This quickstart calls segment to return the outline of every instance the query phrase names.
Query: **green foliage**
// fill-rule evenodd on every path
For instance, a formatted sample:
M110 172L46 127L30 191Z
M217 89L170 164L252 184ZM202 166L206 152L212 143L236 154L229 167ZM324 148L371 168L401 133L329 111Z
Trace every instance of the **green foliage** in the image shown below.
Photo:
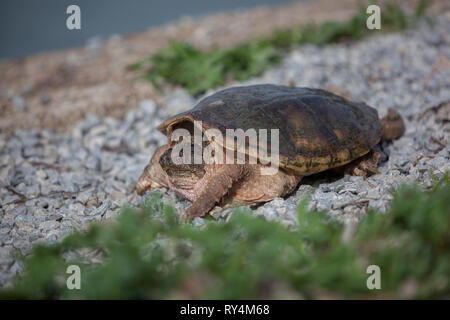
M218 86L223 85L228 78L242 80L259 75L266 70L267 66L272 65L280 60L281 56L273 47L266 43L254 41L250 42L228 49L218 49L205 53L197 49L188 43L171 41L170 40L169 47L158 52L149 59L131 67L133 69L139 69L149 61L152 66L148 71L146 75L147 79L159 87L162 79L174 84L180 85L186 88L191 94L196 95L206 92L209 89Z
M158 52L151 57L131 66L130 70L145 70L147 79L159 88L164 82L185 87L193 95L199 95L215 87L223 85L229 80L244 80L261 74L270 67L279 62L287 49L294 46L306 44L324 45L326 44L360 39L377 31L366 29L366 23L367 15L363 7L359 13L350 19L342 22L330 21L317 25L311 24L287 30L279 30L269 37L252 40L228 49L217 49L204 53L188 43L171 41L169 47ZM414 15L409 16L398 6L394 4L387 4L383 9L381 14L383 31L403 31L426 13L426 2L422 0L418 4Z
M298 208L298 228L292 232L280 224L255 217L250 210L236 209L227 223L219 223L213 220L201 227L179 222L171 204L165 202L161 194L153 193L143 202L142 209L126 207L114 223L93 225L86 233L76 233L65 238L61 243L49 246L37 246L25 261L26 271L14 288L0 292L0 298L37 298L64 299L68 298L135 299L191 298L222 299L269 298L314 298L328 296L347 298L395 297L400 298L450 298L450 185L447 173L430 191L424 191L417 186L403 186L396 192L389 212L385 214L372 211L359 223L352 237L347 237L344 226L321 212L307 210L307 200L302 201ZM81 290L67 290L65 281L67 265L76 264L81 267ZM378 265L381 269L382 290L368 290L366 268L370 265ZM102 263L80 260L75 253L84 248L90 248L100 252Z

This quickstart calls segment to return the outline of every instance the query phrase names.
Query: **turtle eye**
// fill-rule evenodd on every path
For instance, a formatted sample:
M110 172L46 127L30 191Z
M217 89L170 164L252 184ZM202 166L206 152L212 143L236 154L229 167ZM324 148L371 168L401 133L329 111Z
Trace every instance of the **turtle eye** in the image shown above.
M159 160L159 163L162 168L166 171L167 168L171 168L176 165L173 163L171 158L172 148L168 148L161 156Z
M180 164L173 162L172 157L172 148L169 148L162 154L159 161L160 165L164 171L170 170L173 171L184 171L189 170L189 164L180 163L182 164ZM181 150L180 155L182 158L183 154L183 150Z

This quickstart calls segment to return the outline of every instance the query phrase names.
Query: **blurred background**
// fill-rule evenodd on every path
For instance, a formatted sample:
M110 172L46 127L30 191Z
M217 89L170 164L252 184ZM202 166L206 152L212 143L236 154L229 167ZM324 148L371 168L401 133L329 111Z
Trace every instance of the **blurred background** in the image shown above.
M126 1L114 0L98 0L94 1L84 0L41 0L37 1L21 0L1 0L0 5L0 58L20 57L34 53L51 50L83 45L94 36L103 38L116 34L123 34L142 30L148 27L164 24L170 21L188 16L195 17L226 10L239 10L261 5L276 5L292 2L292 0L233 0L221 1L199 0L192 1L176 0L155 1L133 0ZM73 3L81 7L82 29L74 31L66 29L66 8Z

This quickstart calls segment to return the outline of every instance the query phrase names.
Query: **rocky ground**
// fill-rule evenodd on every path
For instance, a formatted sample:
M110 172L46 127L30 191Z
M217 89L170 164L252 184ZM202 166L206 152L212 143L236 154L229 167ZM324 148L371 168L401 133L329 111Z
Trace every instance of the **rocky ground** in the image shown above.
M391 144L384 143L377 148L383 155L380 165L380 173L365 180L361 177L332 175L325 173L307 178L291 196L285 199L276 199L257 208L253 213L271 220L278 220L290 228L296 225L295 208L299 200L310 195L310 207L329 212L332 216L349 223L355 222L370 208L386 211L392 198L391 191L404 182L418 182L428 188L432 183L430 172L440 178L449 169L450 159L450 51L450 16L446 14L434 19L432 25L422 22L414 29L401 34L379 35L354 44L329 46L322 48L308 46L293 50L279 66L243 84L268 83L329 88L345 88L355 100L364 100L384 115L388 107L396 108L405 118L407 130L403 137ZM158 108L154 100L142 100L126 114L123 120L89 114L68 133L57 133L47 130L16 130L12 136L0 135L0 286L7 285L22 268L13 255L17 250L26 254L35 243L50 243L75 230L85 229L90 222L104 220L116 215L120 207L127 204L139 205L143 199L135 194L135 183L156 147L165 143L166 138L154 128L166 117L191 108L196 101L181 88L164 95L164 108ZM173 201L180 212L189 202L177 198L173 193L165 191L166 198ZM213 219L226 220L231 210L220 211L216 207ZM205 219L196 218L193 223L199 225L205 223Z

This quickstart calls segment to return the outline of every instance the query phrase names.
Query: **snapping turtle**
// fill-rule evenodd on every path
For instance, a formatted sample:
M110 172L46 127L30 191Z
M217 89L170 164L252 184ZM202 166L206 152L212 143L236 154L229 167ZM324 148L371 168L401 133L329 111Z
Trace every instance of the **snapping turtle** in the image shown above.
M223 90L203 99L191 110L179 114L162 123L157 129L168 136L168 144L157 149L136 185L138 194L159 187L167 187L193 203L185 210L184 215L188 217L205 215L217 203L229 203L243 205L252 205L288 195L295 189L302 177L329 169L364 176L378 172L377 167L379 155L371 149L383 139L390 140L400 137L404 132L404 122L400 115L394 110L390 108L387 116L379 120L377 110L361 102L352 102L330 92L319 89L279 86L270 84L235 87ZM196 163L180 163L173 160L172 153L177 142L172 137L174 130L182 128L192 134L196 129L205 132L213 128L225 137L228 129L241 129L245 132L249 129L278 129L278 170L272 174L262 174L260 169L268 166L252 148L257 147L246 141L245 149L238 149L246 155L245 163L232 162ZM228 144L220 140L210 139L209 143L216 143L225 151L236 146L234 141ZM272 144L263 147L270 155ZM251 155L257 155L257 161L250 162ZM200 147L203 151L206 145L202 140ZM199 142L189 140L192 145ZM232 150L237 156L237 149Z

